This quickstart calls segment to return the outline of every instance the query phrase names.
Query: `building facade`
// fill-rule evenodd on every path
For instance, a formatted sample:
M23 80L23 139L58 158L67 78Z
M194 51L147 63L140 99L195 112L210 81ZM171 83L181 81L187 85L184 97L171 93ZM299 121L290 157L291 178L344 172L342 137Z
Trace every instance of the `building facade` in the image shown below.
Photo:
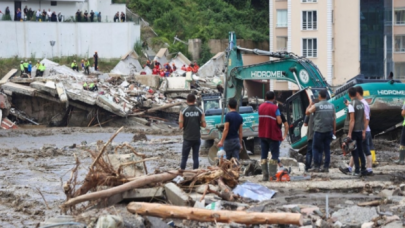
M316 64L327 81L333 86L338 86L355 76L361 74L369 78L385 78L390 72L394 72L395 78L405 79L405 44L405 28L405 0L270 0L270 51L287 51L309 58ZM287 83L272 82L274 90L284 90ZM295 89L290 84L287 89Z

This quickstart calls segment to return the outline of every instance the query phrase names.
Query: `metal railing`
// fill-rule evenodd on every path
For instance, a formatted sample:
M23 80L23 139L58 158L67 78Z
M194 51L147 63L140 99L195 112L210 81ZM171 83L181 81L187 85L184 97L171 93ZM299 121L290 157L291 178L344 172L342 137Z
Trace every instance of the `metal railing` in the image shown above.
M303 22L302 26L303 30L316 30L317 28L317 22L315 21L311 21L313 22Z
M306 57L317 57L317 50L315 49L309 50L311 49L307 49L305 50L304 48L303 52L303 56Z

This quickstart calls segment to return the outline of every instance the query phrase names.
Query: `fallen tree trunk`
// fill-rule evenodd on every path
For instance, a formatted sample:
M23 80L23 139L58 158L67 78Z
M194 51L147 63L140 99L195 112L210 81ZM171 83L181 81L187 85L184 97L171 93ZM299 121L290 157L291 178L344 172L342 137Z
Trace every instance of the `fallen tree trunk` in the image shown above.
M233 201L239 197L233 193L231 188L224 183L221 177L220 179L219 177L218 181L218 185L221 191L220 192L221 198L228 201Z
M381 204L381 201L379 200L373 200L375 201L363 202L356 204L361 207L370 206L377 206Z
M175 170L176 171L171 171L164 173L147 176L140 177L132 181L119 186L104 190L83 195L73 198L61 205L62 210L66 211L65 210L70 207L82 202L100 199L106 198L116 194L124 192L132 189L139 188L152 183L165 182L171 180L179 175L179 171Z
M144 203L132 202L127 206L127 210L132 213L136 214L166 218L175 218L193 220L205 222L237 223L250 225L251 224L291 224L299 226L302 226L303 222L302 215L297 213L263 213L239 211L232 211L222 210L216 211L205 209L175 206L151 203Z

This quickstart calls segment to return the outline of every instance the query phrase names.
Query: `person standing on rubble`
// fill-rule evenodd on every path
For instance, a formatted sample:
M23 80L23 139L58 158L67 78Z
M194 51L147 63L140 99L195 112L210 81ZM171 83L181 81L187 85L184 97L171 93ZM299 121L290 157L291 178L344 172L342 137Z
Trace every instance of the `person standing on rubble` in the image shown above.
M22 60L20 63L20 69L21 73L20 71L20 76L22 76L25 71L24 64Z
M399 160L395 162L400 165L405 165L405 101L404 101L401 113L402 117L404 117L404 120L402 128L400 144L400 148L399 153L400 153Z
M313 129L314 133L313 138L313 146L312 146L314 157L314 168L309 170L309 172L329 172L330 158L330 144L336 131L336 120L335 108L333 104L327 101L327 90L321 90L318 94L319 103L314 104L314 100L310 99L310 104L306 111L306 115L314 114L314 125ZM323 153L325 154L325 158L324 167L321 169L320 167L322 163Z
M313 129L314 125L314 114L312 113L313 114L306 115L304 121L304 126L307 126L307 149L305 167L305 171L308 172L312 165L313 157L314 159L313 152L313 137L314 133Z
M26 58L23 64L25 74L26 73L28 73L28 66L29 64L27 59Z
M241 115L236 111L237 106L237 102L234 98L230 98L228 102L228 112L225 117L224 129L222 135L221 139L217 146L218 148L223 147L226 152L226 157L229 161L232 158L239 160L239 153L243 147L242 143L243 137L243 119Z
M274 103L275 95L273 91L268 91L265 96L266 102L259 106L259 126L258 133L261 143L261 164L263 176L263 181L275 180L275 176L277 172L277 168L279 156L279 143L282 139L281 129L277 126L283 123L282 122L280 114L280 111ZM269 149L272 156L268 162Z
M356 89L353 87L348 90L349 96L352 102L346 100L345 104L348 108L348 112L347 117L344 123L344 132L347 133L347 137L356 142L356 149L352 151L352 155L354 163L355 169L353 175L356 176L363 175L367 175L365 156L363 154L363 141L366 137L366 132L367 126L366 117L364 109L364 104L356 98ZM360 157L361 167L360 171L359 157ZM350 173L351 171L349 166Z
M98 55L97 50L93 56L94 64L94 70L97 71L98 69Z
M42 63L39 67L37 71L36 76L43 76L44 72L46 69L44 64Z
M89 74L90 61L87 59L85 59L84 67L85 69L85 74Z
M203 111L195 105L196 98L194 94L189 94L187 97L187 103L188 107L181 111L179 115L179 128L183 130L183 141L181 162L180 166L181 170L185 170L188 157L191 149L193 150L192 159L193 157L193 169L199 169L199 151L201 140L200 127L206 127L205 115Z
M32 66L31 61L29 61L27 73L28 73L31 78L31 76Z
M370 108L368 103L363 97L363 91L362 87L358 86L357 86L353 88L357 89L356 90L356 98L363 103L364 106L365 120L367 127L364 129L366 129L365 138L363 141L362 145L363 149L363 152L366 157L366 165L367 171L363 174L371 175L373 174L372 169L372 159L370 147L372 146L372 139L371 130L369 126L370 114ZM353 157L352 156L349 163L349 167L344 168L340 167L339 166L339 170L345 174L347 174L351 173L353 165L354 165ZM360 157L364 154L359 154Z

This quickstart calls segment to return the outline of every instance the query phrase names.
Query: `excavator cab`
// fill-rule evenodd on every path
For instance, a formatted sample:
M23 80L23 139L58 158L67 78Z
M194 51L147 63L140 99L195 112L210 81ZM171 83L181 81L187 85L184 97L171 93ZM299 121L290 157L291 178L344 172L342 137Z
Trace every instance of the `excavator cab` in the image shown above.
M294 145L294 148L302 148L306 146L306 141L301 139L307 136L307 128L308 127L304 126L305 112L309 104L311 98L315 104L318 100L318 95L319 91L324 90L324 88L306 88L297 92L286 100L287 119L289 126L289 138L291 144L300 144L298 145ZM328 93L327 101L330 97L330 94Z

